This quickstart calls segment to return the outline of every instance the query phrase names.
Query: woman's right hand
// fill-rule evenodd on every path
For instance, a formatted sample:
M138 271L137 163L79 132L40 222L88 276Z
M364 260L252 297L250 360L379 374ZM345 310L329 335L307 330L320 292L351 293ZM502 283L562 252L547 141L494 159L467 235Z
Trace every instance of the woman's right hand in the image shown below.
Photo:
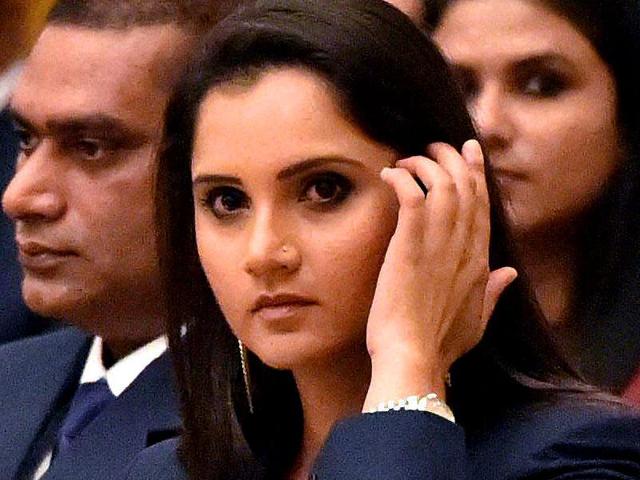
M369 410L380 402L434 391L444 398L446 375L452 363L479 342L500 295L517 275L513 268L506 267L490 272L489 265L490 212L481 148L476 140L465 142L461 154L448 144L438 143L430 146L427 153L432 158L414 157L398 161L394 168L384 169L380 177L395 190L400 205L396 230L390 242L380 273L367 325L367 345L372 361L372 379L363 410ZM426 186L428 193L426 197L416 178Z

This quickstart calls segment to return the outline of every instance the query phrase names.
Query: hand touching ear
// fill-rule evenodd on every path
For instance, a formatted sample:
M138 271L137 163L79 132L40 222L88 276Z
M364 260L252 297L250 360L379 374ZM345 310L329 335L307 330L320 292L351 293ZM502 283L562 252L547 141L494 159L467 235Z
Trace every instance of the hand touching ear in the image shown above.
M364 409L368 410L381 401L434 392L444 398L444 380L451 364L480 341L490 317L501 294L518 275L513 268L505 267L491 272L489 268L490 211L481 150L477 140L465 142L461 154L448 144L438 143L430 146L427 153L431 157L412 157L398 161L394 168L385 168L380 175L394 190L399 200L398 224L390 243L381 269L367 325L367 344L372 362L372 378ZM426 196L416 179L429 190Z

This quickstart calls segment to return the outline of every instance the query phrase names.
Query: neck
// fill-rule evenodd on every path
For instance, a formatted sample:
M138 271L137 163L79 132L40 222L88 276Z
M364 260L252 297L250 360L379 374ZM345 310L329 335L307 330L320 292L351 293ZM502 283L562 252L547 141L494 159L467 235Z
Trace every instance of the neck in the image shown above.
M308 479L313 463L336 421L351 415L360 414L365 399L370 379L371 369L369 358L365 350L354 352L350 355L335 355L325 363L293 370L302 405L304 422L303 427L303 438L300 451L288 478L290 480ZM340 363L336 362L335 358L340 358Z
M577 241L575 232L568 232L564 230L556 232L546 232L539 234L528 232L516 237L519 259L525 270L542 311L551 324L560 324L569 318L576 277L576 261Z
M103 348L104 346L103 361L107 369L121 359L132 353L139 348L150 342L162 334L160 332L156 335L152 335L148 337L136 339L114 339L104 339Z
M159 304L149 303L154 308L140 309L132 309L125 312L121 310L98 314L72 322L82 329L95 335L102 337L105 350L108 350L114 363L163 334L165 330L165 326L167 319L167 312L154 307Z

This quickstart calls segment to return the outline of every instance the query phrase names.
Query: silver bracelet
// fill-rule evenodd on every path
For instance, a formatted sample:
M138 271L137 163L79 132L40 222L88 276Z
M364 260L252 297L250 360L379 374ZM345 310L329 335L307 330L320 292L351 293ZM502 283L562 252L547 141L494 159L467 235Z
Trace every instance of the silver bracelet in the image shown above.
M392 400L380 402L377 406L366 413L372 413L405 410L421 411L433 413L455 423L455 418L453 413L446 403L439 399L436 393L430 393L424 396L414 395L397 400Z

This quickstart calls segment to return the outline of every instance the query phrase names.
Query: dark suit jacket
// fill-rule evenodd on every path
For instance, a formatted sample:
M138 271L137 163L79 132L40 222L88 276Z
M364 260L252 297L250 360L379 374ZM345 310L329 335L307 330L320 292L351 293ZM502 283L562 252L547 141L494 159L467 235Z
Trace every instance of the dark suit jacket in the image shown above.
M53 438L76 388L87 356L91 338L74 328L64 328L52 333L6 344L0 348L0 479L17 479L34 470L47 446L43 439ZM124 468L140 451L156 442L176 435L180 425L179 410L174 378L169 355L164 354L148 366L133 383L96 418L80 435L66 454L54 460L44 480L97 480L121 478Z
M640 479L640 415L625 408L613 408L598 406L575 405L571 406L535 406L513 410L477 433L464 433L462 428L434 415L421 412L393 412L363 415L340 422L332 432L317 461L311 478L319 480L563 480L623 480ZM177 439L157 445L143 452L132 465L126 478L130 480L183 480L187 477L176 456Z
M20 267L17 261L13 226L11 221L0 210L0 344L26 336L39 333L52 325L47 321L29 311L22 301L21 292L21 274ZM17 149L17 143L9 115L6 110L0 110L0 195L3 193L13 174Z

